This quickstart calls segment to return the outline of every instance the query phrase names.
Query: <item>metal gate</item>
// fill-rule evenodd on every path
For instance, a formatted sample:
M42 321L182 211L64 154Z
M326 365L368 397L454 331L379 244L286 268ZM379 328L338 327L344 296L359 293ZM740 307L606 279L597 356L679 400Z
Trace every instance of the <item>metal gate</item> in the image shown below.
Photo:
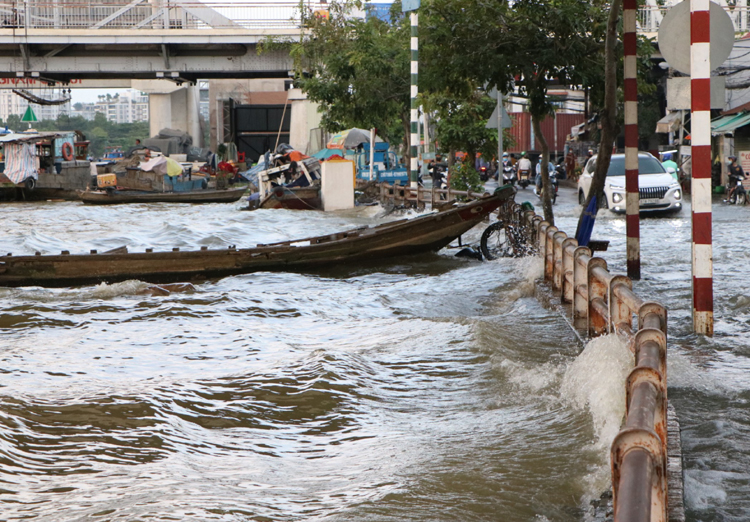
M255 163L267 151L273 151L278 143L289 143L291 111L289 105L236 105L234 109L234 126L236 134L236 141L238 152L244 152L247 163Z

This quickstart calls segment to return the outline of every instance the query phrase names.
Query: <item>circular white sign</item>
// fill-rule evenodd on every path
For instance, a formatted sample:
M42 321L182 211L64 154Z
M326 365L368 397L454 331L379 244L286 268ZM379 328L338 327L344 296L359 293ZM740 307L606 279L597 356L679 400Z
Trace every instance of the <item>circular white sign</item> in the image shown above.
M690 74L690 0L685 0L667 11L660 25L658 32L658 43L660 51L667 62L671 67L685 74ZM710 62L711 70L718 68L728 58L734 44L735 30L731 18L722 7L713 2L709 2L710 22Z

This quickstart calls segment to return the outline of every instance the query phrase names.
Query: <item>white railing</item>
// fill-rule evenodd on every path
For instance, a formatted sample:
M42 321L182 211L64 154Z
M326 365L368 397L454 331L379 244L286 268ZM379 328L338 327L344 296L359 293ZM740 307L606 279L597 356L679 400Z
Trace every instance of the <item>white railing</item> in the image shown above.
M0 4L0 28L49 29L204 29L250 29L299 28L301 24L301 13L299 2L241 2L205 3L194 0L134 0L129 2L125 0L99 0L95 2L80 0L11 1L3 0ZM316 2L305 2L304 8L313 11L326 10L327 4Z
M641 33L657 33L661 22L666 12L670 6L660 6L648 5L638 8L637 17L637 30ZM737 3L739 5L731 6L725 5L725 2L717 2L721 5L729 15L735 27L735 32L740 33L748 32L748 6Z

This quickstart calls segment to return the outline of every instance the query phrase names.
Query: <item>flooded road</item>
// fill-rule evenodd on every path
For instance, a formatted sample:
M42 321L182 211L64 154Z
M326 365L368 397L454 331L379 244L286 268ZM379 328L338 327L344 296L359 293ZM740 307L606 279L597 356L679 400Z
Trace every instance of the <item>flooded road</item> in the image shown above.
M600 339L583 348L561 318L535 301L532 281L541 274L541 262L531 259L485 262L453 257L455 250L367 266L352 266L311 273L258 273L196 283L196 292L157 297L136 294L146 284L138 281L68 289L0 289L0 327L3 337L0 389L0 498L3 520L306 520L585 521L590 500L599 496L609 485L609 445L624 412L624 378L633 362L616 339ZM718 274L740 270L748 256L740 242L716 247L717 336L709 341L690 336L690 223L688 210L678 217L643 221L643 280L635 286L643 297L662 299L670 308L669 394L682 419L690 520L742 520L750 517L747 449L749 379L744 335L750 321L750 301L733 273L731 285ZM277 210L240 213L237 205L136 205L90 208L75 202L0 205L5 231L0 238L0 252L13 254L101 251L127 245L129 250L245 246L331 232L388 219L377 206L336 214ZM613 241L606 257L613 269L624 271L624 218L607 215L598 221L593 236ZM556 205L560 228L573 231L578 209L571 193ZM717 209L715 227L726 217L725 241L733 241L743 208ZM482 225L463 239L478 240Z

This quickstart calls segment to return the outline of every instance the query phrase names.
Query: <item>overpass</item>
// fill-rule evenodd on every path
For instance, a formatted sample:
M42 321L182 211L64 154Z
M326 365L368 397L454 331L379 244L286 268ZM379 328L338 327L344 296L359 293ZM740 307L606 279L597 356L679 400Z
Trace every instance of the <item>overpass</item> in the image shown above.
M646 0L644 5L639 6L637 14L637 32L656 39L659 26L667 10L683 0L665 0L662 5L656 0ZM735 28L735 32L743 34L748 31L748 0L738 0L732 1L732 6L725 0L712 0L726 10L732 20Z
M72 79L168 79L178 82L194 82L199 79L228 78L286 77L292 65L288 54L278 50L257 54L257 44L267 38L296 40L302 30L299 3L271 3L249 2L210 4L194 0L99 0L95 2L76 0L4 1L0 2L0 78L31 77L65 84ZM313 11L325 8L325 3L305 2L305 8Z
M118 87L127 84L149 94L150 128L152 136L166 126L190 132L196 144L201 144L199 92L195 85L199 79L218 79L287 78L293 64L288 52L277 49L258 54L258 44L268 39L296 41L303 30L300 3L296 1L208 3L195 0L1 0L0 5L0 88L30 88L49 85L77 88L105 84ZM325 10L327 4L305 0L303 7L311 12Z

